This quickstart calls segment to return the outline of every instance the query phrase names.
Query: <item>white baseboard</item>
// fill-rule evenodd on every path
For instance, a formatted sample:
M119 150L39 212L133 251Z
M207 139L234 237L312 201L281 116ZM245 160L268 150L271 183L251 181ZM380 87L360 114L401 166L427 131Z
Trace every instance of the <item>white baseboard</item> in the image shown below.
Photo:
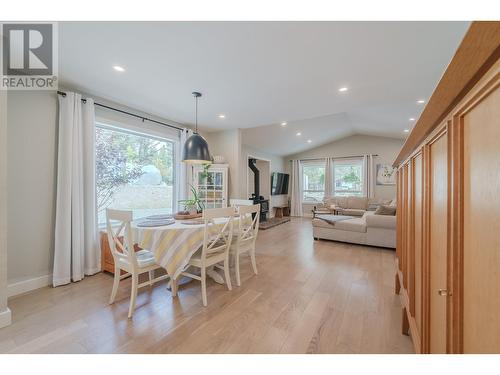
M52 275L46 275L42 276L17 282L8 285L7 291L8 297L11 297L47 286L51 284L52 280Z
M9 308L6 308L6 309L0 312L0 328L6 327L7 326L11 324L11 312Z

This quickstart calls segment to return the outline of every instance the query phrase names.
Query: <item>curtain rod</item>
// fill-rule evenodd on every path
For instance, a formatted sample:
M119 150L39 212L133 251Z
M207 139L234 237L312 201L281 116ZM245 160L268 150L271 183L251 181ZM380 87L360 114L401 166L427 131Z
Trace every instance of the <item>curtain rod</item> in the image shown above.
M332 157L326 157L308 158L302 158L297 160L304 161L323 160L327 158L336 159L342 159L357 158L361 158L365 156L363 155L356 155L352 156L348 156ZM377 154L368 154L366 155L376 156L380 156ZM293 159L288 160L291 161L295 159Z
M145 117L126 111L117 108L111 107L94 101L94 105L98 106L114 111L129 115L130 116L141 119L143 122L147 121L155 123L176 129L180 131L183 131L183 129L179 127L159 121ZM57 91L57 94L66 97L66 92L61 91ZM86 99L82 97L81 101L85 103L86 103Z

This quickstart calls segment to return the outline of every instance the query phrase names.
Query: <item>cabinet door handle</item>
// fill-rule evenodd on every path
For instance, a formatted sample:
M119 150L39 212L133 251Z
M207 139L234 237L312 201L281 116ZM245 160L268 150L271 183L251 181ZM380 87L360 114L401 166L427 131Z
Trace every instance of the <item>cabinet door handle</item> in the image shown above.
M450 292L446 289L438 289L438 295L443 296L452 296L452 293Z

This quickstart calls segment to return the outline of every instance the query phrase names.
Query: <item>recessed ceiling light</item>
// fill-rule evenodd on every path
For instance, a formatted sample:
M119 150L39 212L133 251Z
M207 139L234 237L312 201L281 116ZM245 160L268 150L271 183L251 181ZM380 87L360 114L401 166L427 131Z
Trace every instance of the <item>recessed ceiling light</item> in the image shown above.
M409 132L409 129L404 129L404 132L407 133Z
M426 100L421 99L417 100L418 105L419 104L422 104L426 102L424 101Z
M112 67L114 68L113 69L119 72L124 72L125 70L123 67L116 65Z
M342 87L337 91L341 92L345 92L348 91L348 88L346 87Z
M226 117L225 114L219 114L218 117L222 119L224 119Z
M409 118L409 121L415 121L415 118L411 117L413 118Z
M311 143L313 141L309 139L309 140L306 141L309 143Z
M301 136L301 132L297 132L296 135L297 136Z
M281 126L283 126L283 127L287 125L287 122L283 121L282 123L281 121Z

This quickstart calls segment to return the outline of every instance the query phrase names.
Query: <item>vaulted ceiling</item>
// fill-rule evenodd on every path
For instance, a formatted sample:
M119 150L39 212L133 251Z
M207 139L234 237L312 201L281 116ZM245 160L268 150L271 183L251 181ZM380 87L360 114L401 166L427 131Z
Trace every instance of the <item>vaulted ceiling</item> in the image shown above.
M242 128L244 142L257 148L283 155L301 151L354 133L371 134L402 138L412 123L409 118L417 119L424 105L416 103L420 99L428 99L459 44L468 26L466 22L70 22L63 22L59 28L59 71L62 84L156 115L182 123L193 123L194 104L191 92L195 90L204 93L199 105L199 124L206 131ZM124 72L115 71L112 66L123 66ZM339 92L345 86L347 91Z

